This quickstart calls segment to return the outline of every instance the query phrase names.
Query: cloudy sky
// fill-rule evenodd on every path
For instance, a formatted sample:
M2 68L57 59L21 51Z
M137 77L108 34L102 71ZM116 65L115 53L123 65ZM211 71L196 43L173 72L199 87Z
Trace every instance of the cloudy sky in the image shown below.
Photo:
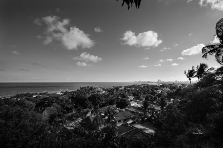
M223 0L143 0L139 9L134 7L128 10L126 5L121 7L122 2L114 0L26 0L20 1L16 0L0 0L0 82L98 82L118 82L142 80L156 81L160 79L165 81L180 80L178 81L187 80L184 74L184 71L202 62L206 63L211 67L220 66L211 55L208 60L201 58L201 48L205 45L216 42L215 35L215 25L217 21L223 17Z

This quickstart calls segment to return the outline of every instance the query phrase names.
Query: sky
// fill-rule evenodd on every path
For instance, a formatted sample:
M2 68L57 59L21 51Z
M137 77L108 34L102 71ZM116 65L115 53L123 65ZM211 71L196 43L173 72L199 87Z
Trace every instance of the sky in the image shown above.
M122 1L110 0L26 0L20 1L16 0L0 0L0 82L114 82L145 81L156 81L159 79L163 81L187 81L184 71L205 62L210 67L216 67L221 66L215 61L214 56L209 56L207 60L202 58L201 50L204 46L217 41L215 37L215 23L223 17L223 0L142 0L139 10L134 7L128 10L126 5L121 6Z

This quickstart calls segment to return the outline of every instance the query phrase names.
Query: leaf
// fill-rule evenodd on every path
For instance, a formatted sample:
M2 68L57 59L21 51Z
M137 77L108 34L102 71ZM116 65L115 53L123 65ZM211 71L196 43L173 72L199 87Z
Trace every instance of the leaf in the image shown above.
M212 50L216 47L216 44L213 45L213 44L209 45L208 45L202 48L202 54L206 53Z
M220 43L223 39L223 18L219 20L216 24L216 32L217 36L220 40Z
M216 53L215 56L216 61L220 64L223 65L223 48L219 48Z
M139 9L140 3L141 5L141 0L122 0L122 7L126 2L127 7L128 5L128 9L129 11L130 7L132 7L133 2L134 3L136 8ZM118 1L119 0L117 0L117 1Z
M208 45L202 48L202 55L203 53L202 58L208 59L207 58L208 55L212 55L217 52L218 49L221 48L222 44L218 43L219 44L209 45Z
M207 58L208 53L206 53L202 55L202 58L208 59Z

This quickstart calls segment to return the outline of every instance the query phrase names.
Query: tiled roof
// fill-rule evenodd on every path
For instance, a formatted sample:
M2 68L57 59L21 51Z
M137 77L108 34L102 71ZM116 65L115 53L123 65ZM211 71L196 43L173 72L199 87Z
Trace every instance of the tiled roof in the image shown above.
M134 117L134 115L128 111L121 111L123 112L119 112L119 113L115 115L115 120L117 121L118 120L122 120L127 119L133 117Z

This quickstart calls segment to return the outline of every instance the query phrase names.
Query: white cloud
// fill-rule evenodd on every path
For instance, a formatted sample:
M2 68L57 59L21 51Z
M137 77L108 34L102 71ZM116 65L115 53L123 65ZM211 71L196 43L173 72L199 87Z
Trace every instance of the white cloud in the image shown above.
M174 63L172 63L172 66L178 66L180 64Z
M150 58L146 57L144 58L141 59L147 60Z
M87 63L83 62L77 62L76 65L79 66L87 66Z
M176 43L174 43L173 46L175 47L180 46Z
M39 26L43 25L42 24L41 20L38 18L36 18L33 23Z
M191 33L187 36L192 36L194 34L192 33Z
M160 60L158 61L160 62L166 62L162 59Z
M187 0L187 4L188 3L192 1L194 0Z
M164 47L164 48L159 51L162 51L167 50L171 48L168 47Z
M102 31L100 27L96 27L95 29L94 27L95 32L100 33L98 32L103 32L103 29Z
M156 66L161 66L161 64L155 64L157 65L153 65Z
M205 45L203 44L199 44L196 46L194 46L188 49L182 51L182 55L195 55L200 53L202 49Z
M147 66L143 65L137 67L141 68L147 68Z
M186 58L180 57L177 58L180 60L184 60Z
M152 31L149 31L140 33L136 36L134 32L130 31L126 31L123 35L123 38L121 40L125 41L124 44L126 44L130 46L132 46L145 47L149 48L150 47L156 47L163 42L161 41L163 40L158 40L158 34Z
M81 53L79 57L74 57L73 59L87 62L98 62L102 60L102 58L97 56L91 55L89 53L83 52L82 55Z
M173 61L173 59L168 59L165 61Z
M216 9L222 11L223 11L223 0L200 0L200 3L198 3L202 6L207 6L208 4L211 5L212 10L213 9Z
M83 31L76 27L70 27L70 29L67 29L66 26L68 26L70 22L69 19L64 19L61 21L60 22L60 18L56 16L46 16L48 17L43 17L41 20L41 22L45 23L47 26L45 34L46 36L44 42L44 44L48 44L56 40L62 43L66 49L71 50L77 49L78 45L79 46L83 48L91 48L93 45L94 47L94 41L92 41L89 37L89 35L84 33Z
M44 41L45 46L46 45L52 42L53 40L53 38L48 36L47 36Z
M21 54L17 51L15 50L11 52L13 53L11 54L19 55Z
M215 44L220 43L220 42L217 36L215 36L213 41L210 42L213 44Z

